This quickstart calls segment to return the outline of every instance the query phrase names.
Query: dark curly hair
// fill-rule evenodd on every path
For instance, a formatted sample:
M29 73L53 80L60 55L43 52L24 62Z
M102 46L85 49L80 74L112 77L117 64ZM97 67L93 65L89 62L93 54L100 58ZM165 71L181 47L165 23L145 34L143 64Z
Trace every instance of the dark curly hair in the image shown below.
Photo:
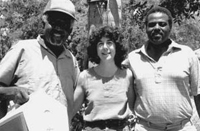
M119 27L105 26L103 26L97 29L92 32L89 38L89 44L87 49L88 57L88 58L90 61L95 63L98 64L100 63L100 59L97 53L97 44L103 36L108 38L115 43L116 49L116 53L114 59L116 66L121 69L123 68L121 64L124 59L126 58L127 54L127 47L123 40L124 38L124 37Z

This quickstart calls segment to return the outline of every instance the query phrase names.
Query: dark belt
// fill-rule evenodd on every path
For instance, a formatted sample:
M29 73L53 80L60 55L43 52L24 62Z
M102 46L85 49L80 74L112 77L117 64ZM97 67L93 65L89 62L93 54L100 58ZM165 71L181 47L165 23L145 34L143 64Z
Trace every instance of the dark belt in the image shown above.
M107 127L111 128L112 127L122 127L122 128L126 125L127 121L127 119L117 120L119 119L110 119L106 120L101 120L89 122L90 121L85 121L85 126L94 127L98 127L102 129L106 128Z
M186 119L179 122L166 124L164 126L163 124L161 125L153 123L141 118L137 118L137 123L139 123L147 127L160 130L164 130L175 129L181 129L187 124L188 124L192 125L190 119Z

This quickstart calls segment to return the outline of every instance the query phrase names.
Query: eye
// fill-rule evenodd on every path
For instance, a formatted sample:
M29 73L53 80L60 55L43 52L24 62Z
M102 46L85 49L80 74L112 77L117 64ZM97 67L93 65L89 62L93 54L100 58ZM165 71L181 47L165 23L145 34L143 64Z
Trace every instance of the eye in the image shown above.
M99 42L98 41L97 46L103 46L103 42Z
M153 27L157 24L154 22L150 22L152 23L148 23L148 27Z
M110 46L114 44L112 41L107 41L107 45Z
M167 23L165 22L159 22L159 26L163 27L167 25Z

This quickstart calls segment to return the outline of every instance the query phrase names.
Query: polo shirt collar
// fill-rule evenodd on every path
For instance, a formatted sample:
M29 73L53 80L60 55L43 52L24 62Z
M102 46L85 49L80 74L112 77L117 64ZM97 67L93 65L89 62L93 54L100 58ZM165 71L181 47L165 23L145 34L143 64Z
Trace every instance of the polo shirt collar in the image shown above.
M41 37L44 35L39 35L37 38L38 43L44 48L49 51L50 51L48 47L46 45L43 38ZM71 54L68 49L64 46L64 50L66 50L64 52L67 57L71 58Z
M168 48L166 52L171 52L177 50L181 50L181 45L180 45L174 41L170 39L172 41ZM148 44L148 42L145 42L147 43L143 45L140 49L136 50L137 53L141 53L140 52L146 55L147 56L148 56L146 51Z

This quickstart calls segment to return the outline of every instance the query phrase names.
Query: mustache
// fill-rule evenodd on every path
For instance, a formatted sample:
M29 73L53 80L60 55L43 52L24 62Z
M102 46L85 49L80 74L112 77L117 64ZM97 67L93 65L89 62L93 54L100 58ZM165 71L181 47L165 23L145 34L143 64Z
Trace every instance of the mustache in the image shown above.
M55 33L63 35L66 33L64 31L59 29L54 28L50 31L53 33Z
M163 35L163 31L160 29L156 29L152 30L152 33L150 34L154 35L159 34Z

